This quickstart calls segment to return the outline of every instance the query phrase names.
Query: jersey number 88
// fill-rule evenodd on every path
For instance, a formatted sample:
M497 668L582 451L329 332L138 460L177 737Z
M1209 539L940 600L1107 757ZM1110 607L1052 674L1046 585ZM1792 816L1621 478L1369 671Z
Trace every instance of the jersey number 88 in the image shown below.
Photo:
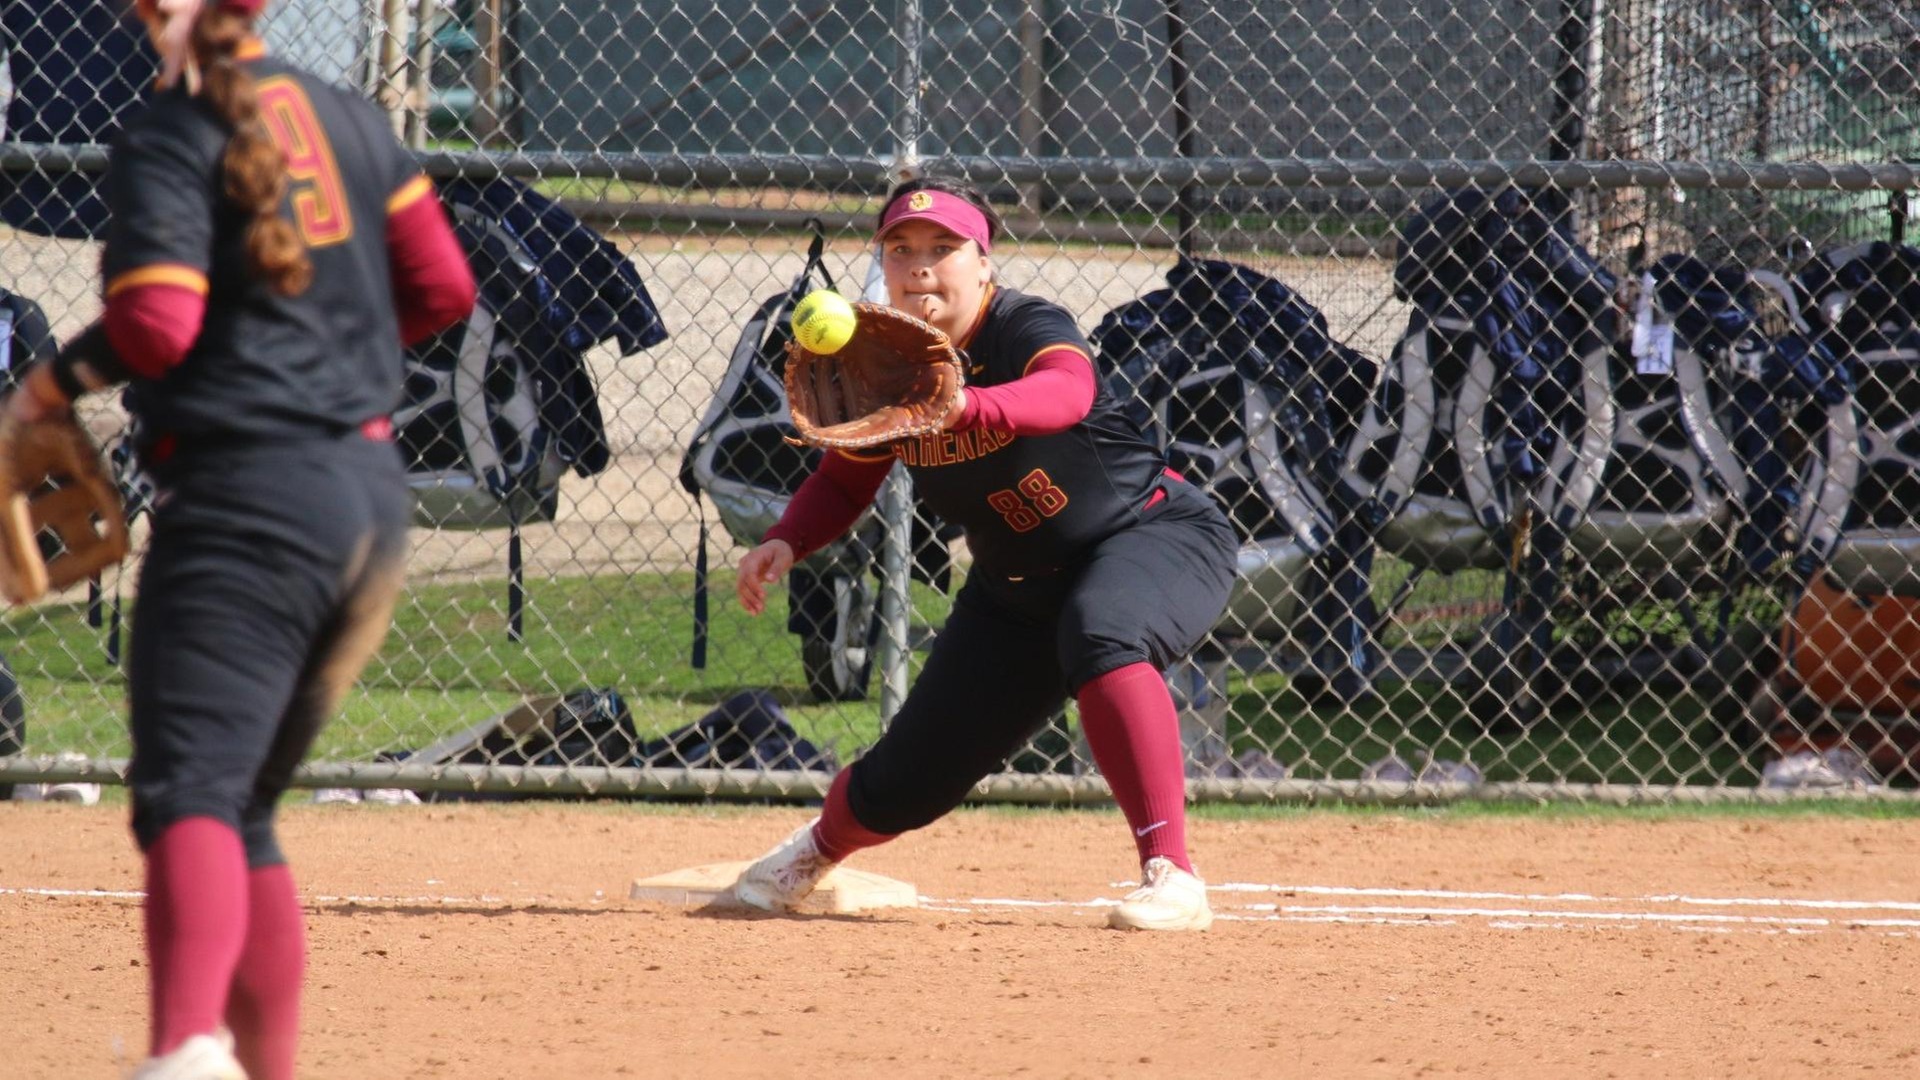
M1000 490L987 495L988 505L1001 515L1011 530L1017 533L1024 533L1038 527L1044 519L1058 514L1069 502L1067 494L1054 483L1044 470L1036 469L1021 478L1014 488Z

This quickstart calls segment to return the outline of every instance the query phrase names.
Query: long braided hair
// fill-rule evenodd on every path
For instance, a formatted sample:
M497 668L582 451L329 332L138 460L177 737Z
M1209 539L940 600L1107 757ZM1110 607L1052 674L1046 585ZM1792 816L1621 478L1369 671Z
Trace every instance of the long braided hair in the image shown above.
M303 292L311 282L313 270L306 246L295 226L279 213L287 185L286 161L261 118L255 80L235 56L242 43L250 39L253 16L216 6L202 12L192 28L191 51L200 76L200 94L232 131L222 159L225 196L252 216L244 234L251 268L275 291L288 297Z

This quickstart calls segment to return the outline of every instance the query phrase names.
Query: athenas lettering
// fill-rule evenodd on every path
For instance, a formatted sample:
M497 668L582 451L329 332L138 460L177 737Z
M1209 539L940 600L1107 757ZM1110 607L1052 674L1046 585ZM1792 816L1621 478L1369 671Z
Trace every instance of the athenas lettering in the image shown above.
M894 455L910 467L935 467L962 463L997 451L1012 443L1017 437L1010 432L978 429L958 432L946 431L897 442L893 446Z

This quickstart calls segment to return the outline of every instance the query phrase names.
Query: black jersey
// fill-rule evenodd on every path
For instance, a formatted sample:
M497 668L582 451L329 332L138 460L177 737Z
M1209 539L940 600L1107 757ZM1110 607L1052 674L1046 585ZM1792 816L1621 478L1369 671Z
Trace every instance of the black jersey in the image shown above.
M279 296L250 269L243 235L251 217L224 196L221 161L230 133L205 101L177 89L160 94L115 140L105 187L110 215L102 273L108 296L125 287L160 283L196 289L208 298L202 331L181 364L153 380L136 379L126 403L152 436L274 438L343 430L391 412L401 396L402 356L391 290L387 237L388 213L433 191L372 104L288 64L256 55L245 63L256 79L262 120L288 160L288 189L281 210L307 243L314 271L311 285L297 297Z
M1134 523L1163 473L1164 457L1123 413L1112 395L1096 377L1096 395L1088 416L1067 430L1046 436L1020 436L984 429L947 431L895 443L892 451L911 471L917 496L944 519L963 528L976 565L1001 575L1035 574L1067 566L1095 544ZM1091 350L1070 313L1054 303L1010 289L993 287L980 320L961 347L968 386L989 387L1021 378L1039 353L1063 345L1091 358Z

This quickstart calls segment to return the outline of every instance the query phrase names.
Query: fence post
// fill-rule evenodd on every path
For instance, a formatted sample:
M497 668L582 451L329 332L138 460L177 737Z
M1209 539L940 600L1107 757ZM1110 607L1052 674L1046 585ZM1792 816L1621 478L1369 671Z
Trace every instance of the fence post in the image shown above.
M879 647L881 690L881 721L884 727L897 712L907 693L912 521L914 512L910 479L902 467L896 467L885 482L880 495L881 516L886 525L882 554L883 577L879 605L882 629ZM922 123L920 100L922 73L920 57L923 23L919 0L898 0L895 26L899 52L894 72L897 97L894 130L896 140L894 181L903 181L919 174L919 139ZM885 289L880 274L879 253L876 248L867 283L867 299L885 303Z
M406 104L403 84L405 64L403 46L407 17L407 0L382 0L376 91L377 100L387 113L396 137L404 137L406 130Z
M1024 0L1018 23L1018 35L1020 40L1018 135L1021 152L1034 159L1042 156L1042 138L1044 129L1045 55L1046 23L1041 11L1042 0ZM1045 210L1047 187L1042 181L1020 186L1020 200L1023 211L1036 217Z
M479 51L474 81L475 108L471 121L471 132L477 146L484 147L497 138L501 128L502 52L502 0L481 0L475 6L474 34L478 41Z
M1169 74L1177 158L1192 159L1194 122L1188 107L1189 69L1183 54L1184 40L1188 35L1187 28L1179 9L1179 0L1165 0ZM1197 224L1191 203L1194 184L1185 181L1179 188L1177 196L1177 248L1183 255L1192 256L1194 249L1194 234Z

